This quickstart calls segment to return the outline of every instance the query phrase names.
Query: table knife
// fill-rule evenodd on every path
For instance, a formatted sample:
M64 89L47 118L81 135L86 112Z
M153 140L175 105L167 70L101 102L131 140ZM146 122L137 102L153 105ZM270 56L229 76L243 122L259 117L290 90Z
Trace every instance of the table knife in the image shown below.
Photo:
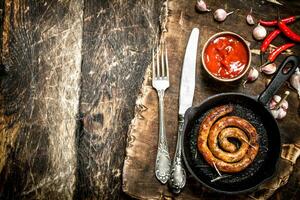
M199 29L195 27L192 31L187 45L183 63L181 78L180 87L179 105L178 134L177 139L176 150L174 158L171 169L171 176L169 181L169 185L174 193L180 193L185 185L186 181L186 175L185 170L183 166L182 159L182 154L181 145L183 132L184 120L184 115L187 109L192 106L193 99L195 86L196 61L198 43L199 33Z

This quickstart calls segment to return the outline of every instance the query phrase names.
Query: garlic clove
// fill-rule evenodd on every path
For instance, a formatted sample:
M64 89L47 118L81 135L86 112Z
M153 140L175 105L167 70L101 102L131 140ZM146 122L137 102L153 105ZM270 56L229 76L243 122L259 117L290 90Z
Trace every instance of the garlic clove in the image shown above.
M257 81L257 79L259 75L258 70L257 70L253 67L252 66L249 72L246 80L243 84L243 87L245 87L245 84L248 82L254 82L256 79Z
M290 93L289 91L285 91L283 98L282 98L278 95L274 95L269 104L269 109L270 107L271 112L275 119L282 119L287 115L288 103L286 99Z
M267 34L267 32L265 28L259 24L253 29L253 34L252 32L254 39L259 40L261 40L265 38Z
M246 16L246 20L249 25L254 25L255 24L254 19L252 15L252 9L251 7L250 13Z
M214 19L219 22L223 22L225 20L227 16L231 15L233 12L233 11L228 13L223 9L217 9L214 13Z
M274 95L273 98L273 100L277 103L279 103L281 99L282 98L278 95Z
M277 68L275 63L271 63L261 68L260 71L268 75L270 75L274 74Z
M279 95L274 95L269 104L270 111L271 109L272 111L279 102L280 102L281 98Z
M291 77L290 79L290 83L295 90L296 88L296 90L298 94L299 99L300 97L300 72L298 67L295 72Z
M196 4L195 8L196 6L197 11L204 12L210 12L211 10L207 8L207 7L206 3L202 0L197 0Z
M269 108L270 110L274 109L277 104L277 102L276 102L272 99L269 104Z
M287 113L284 109L280 108L279 110L278 108L277 119L283 119L286 115Z
M283 100L281 107L282 109L286 111L288 108L288 104L287 100Z
M252 15L248 14L246 18L247 23L250 25L254 25L255 23L253 18Z
M274 118L277 119L283 119L286 115L287 113L284 109L280 108L276 110L271 110L271 112Z
M276 120L278 117L278 112L280 111L276 110L271 110L271 113Z
M258 77L259 75L258 70L256 70L256 69L252 67L249 72L247 79L250 83L251 82L255 81Z
M286 111L288 107L288 102L286 100L290 93L289 91L285 91L284 95L277 104L274 109L278 109L281 108L285 110Z
M221 22L225 20L227 15L227 12L223 9L217 9L214 13L214 19L217 21Z

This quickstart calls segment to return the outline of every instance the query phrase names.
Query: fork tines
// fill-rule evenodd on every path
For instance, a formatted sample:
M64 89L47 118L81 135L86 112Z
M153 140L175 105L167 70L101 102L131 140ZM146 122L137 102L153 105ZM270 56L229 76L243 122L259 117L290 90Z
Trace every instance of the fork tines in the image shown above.
M162 42L161 47L162 48L157 47L156 55L155 56L155 51L153 48L152 55L152 76L153 80L156 79L164 78L168 78L169 76L169 70L168 61L167 50L164 44ZM156 60L156 62L154 61ZM156 59L155 58L156 56Z

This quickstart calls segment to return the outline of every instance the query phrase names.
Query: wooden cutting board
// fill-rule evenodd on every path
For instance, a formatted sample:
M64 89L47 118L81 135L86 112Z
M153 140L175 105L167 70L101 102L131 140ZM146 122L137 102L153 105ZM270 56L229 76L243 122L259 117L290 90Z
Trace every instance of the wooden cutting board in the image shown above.
M213 80L205 73L201 63L201 53L203 45L211 35L221 31L232 31L239 34L251 43L251 49L259 49L261 43L254 40L251 35L253 27L247 25L245 19L252 6L253 10L253 15L256 19L263 18L271 19L276 18L277 9L272 5L267 3L262 5L260 1L235 1L233 0L224 2L220 1L207 0L206 3L214 10L218 8L224 8L229 11L239 9L223 23L218 23L213 20L212 13L198 14L194 8L194 1L176 0L169 0L167 3L167 17L166 32L161 36L165 39L168 51L170 72L170 88L166 91L165 100L165 123L170 153L172 158L175 150L177 135L177 127L179 88L181 71L183 59L188 38L193 27L198 27L200 30L200 40L197 55L196 82L194 101L193 105L198 105L205 99L214 94L231 91L240 92L251 95L258 95L265 87L267 80L271 77L261 75L257 81L246 85L245 89L240 82L231 84L220 83ZM198 183L188 174L187 184L184 190L180 195L176 196L169 192L168 187L159 183L155 177L154 172L154 168L157 148L158 134L158 101L156 92L151 85L151 66L149 64L141 90L140 95L136 103L135 117L132 121L128 134L128 141L126 151L126 155L123 172L123 191L133 197L144 199L162 199L166 198L187 199L213 199L217 198L228 199L244 199L246 196L226 196L214 193L209 191ZM300 143L299 125L300 121L297 111L299 104L296 92L292 92L288 98L289 108L287 117L278 122L284 143ZM299 182L295 184L296 174L299 174L300 163L298 161L295 172L290 179L291 183L286 185L282 191L289 190L296 191L295 194L300 195L295 188L300 186ZM292 4L280 8L280 14L284 17L296 12L299 7L299 2L294 5ZM252 66L257 66L260 64L258 55L252 54ZM279 45L285 43L286 38L278 37L273 45ZM285 90L291 90L287 84L278 91L279 96L283 94ZM300 32L300 23L291 26ZM276 61L277 65L283 60L284 56L280 56ZM298 55L300 50L298 46L292 50ZM281 196L281 193L276 194Z

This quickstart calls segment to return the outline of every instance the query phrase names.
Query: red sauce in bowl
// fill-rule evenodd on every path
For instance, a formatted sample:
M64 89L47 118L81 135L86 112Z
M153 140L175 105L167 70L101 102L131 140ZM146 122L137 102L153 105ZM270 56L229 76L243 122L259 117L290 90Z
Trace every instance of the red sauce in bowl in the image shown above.
M238 37L233 35L225 34L226 35L221 35L215 38L208 43L204 52L204 61L207 69L210 73L219 78L224 79L229 79L234 78L238 76L244 72L245 67L247 67L249 59L249 54L248 49L243 41Z

